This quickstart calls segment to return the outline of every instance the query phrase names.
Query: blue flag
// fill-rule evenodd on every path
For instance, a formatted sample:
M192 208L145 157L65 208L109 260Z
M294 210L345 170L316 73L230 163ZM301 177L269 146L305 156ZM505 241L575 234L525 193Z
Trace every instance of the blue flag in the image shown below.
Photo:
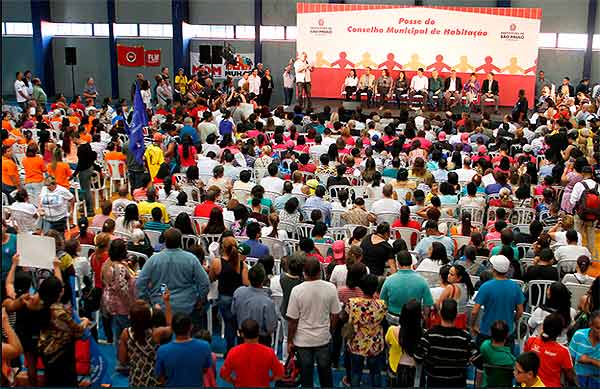
M90 364L90 386L95 388L99 387L112 386L112 379L108 370L108 362L102 354L98 345L92 336L90 330L86 329L81 339L89 340ZM73 319L77 324L81 322L78 312L75 287L75 276L70 276L69 281L72 293L71 296L71 301L73 309L72 313Z
M129 139L129 149L139 164L143 164L143 157L145 149L143 130L143 127L147 125L147 116L145 106L142 100L138 81L136 81L136 89L133 101L133 112L131 121L126 127Z

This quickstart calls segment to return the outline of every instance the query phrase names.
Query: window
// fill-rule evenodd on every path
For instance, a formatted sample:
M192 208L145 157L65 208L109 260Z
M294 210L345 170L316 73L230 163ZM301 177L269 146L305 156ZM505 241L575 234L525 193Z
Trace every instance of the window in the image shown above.
M260 36L261 40L281 40L285 39L285 26L260 26Z
M592 49L595 50L600 50L600 34L594 34L593 37Z
M59 36L92 36L92 24L78 23L50 23L51 27L54 30L52 35Z
M173 28L172 24L139 24L140 37L173 37Z
M587 34L558 33L558 43L556 47L566 49L586 49L587 45Z
M538 47L543 48L555 48L556 46L556 40L557 34L555 33L540 33L538 36Z
M138 25L136 24L115 24L113 25L114 31L114 35L118 37L134 37L138 36Z
M4 23L5 35L22 35L29 36L33 35L32 23L10 22Z
M94 24L94 36L109 36L109 25L107 24Z
M285 39L288 40L296 40L297 34L297 27L295 26L287 26L286 29L286 35Z
M230 25L188 25L190 37L203 38L211 38L230 39L234 39L234 26Z
M253 26L243 26L237 25L235 31L235 38L238 39L255 39L255 27Z

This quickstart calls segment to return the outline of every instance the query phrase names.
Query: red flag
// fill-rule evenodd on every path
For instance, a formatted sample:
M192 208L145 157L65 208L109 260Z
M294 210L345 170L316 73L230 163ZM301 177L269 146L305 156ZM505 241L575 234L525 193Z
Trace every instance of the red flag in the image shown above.
M143 46L131 46L117 45L117 50L118 64L122 66L135 67L139 67L144 66L144 50Z
M145 66L151 66L156 67L160 66L161 60L161 51L160 49L156 49L154 50L146 50L144 54L145 60Z

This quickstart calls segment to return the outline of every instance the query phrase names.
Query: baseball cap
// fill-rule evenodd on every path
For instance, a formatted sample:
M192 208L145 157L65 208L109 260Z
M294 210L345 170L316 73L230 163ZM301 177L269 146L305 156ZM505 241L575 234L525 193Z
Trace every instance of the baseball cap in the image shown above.
M502 255L495 255L490 258L489 261L492 265L492 268L499 273L500 273L504 274L508 272L510 266L510 262L506 256Z
M244 243L240 243L238 246L238 250L239 254L246 256L251 252L251 247Z
M344 258L345 254L345 244L343 240L337 240L332 244L333 258L336 260L340 260Z
M523 146L523 151L526 152L531 152L533 148L532 147L530 144L527 144Z
M445 141L446 139L446 133L443 131L441 131L438 135L438 139L441 141Z
M157 142L161 142L163 139L163 135L157 132L153 136L153 140Z
M482 145L478 147L478 153L483 154L487 153L487 149L486 146Z

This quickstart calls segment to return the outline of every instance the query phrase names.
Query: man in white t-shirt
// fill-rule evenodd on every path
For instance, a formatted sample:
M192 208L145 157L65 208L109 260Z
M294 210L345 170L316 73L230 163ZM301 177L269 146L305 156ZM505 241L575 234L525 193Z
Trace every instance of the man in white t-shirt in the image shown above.
M574 230L567 230L565 236L567 241L567 245L558 247L554 253L555 258L557 261L566 260L577 260L581 256L586 256L590 258L592 257L589 250L585 246L581 246L579 240L578 233Z
M261 79L259 75L258 74L258 69L255 68L252 72L252 74L248 77L249 87L249 93L254 93L257 97L260 93L260 89Z
M341 305L338 299L336 287L331 283L321 280L321 265L315 257L308 257L304 265L304 282L294 287L291 292L286 315L288 319L288 352L296 351L301 371L301 387L312 387L314 366L316 360L319 377L320 387L332 387L331 355L329 351L329 343L331 339L330 328L334 328L341 310Z
M74 202L74 195L67 189L61 186L57 185L55 177L47 177L44 182L44 186L41 191L39 199L40 206L39 211L43 219L42 226L44 233L51 229L55 229L61 232L65 231L68 221L69 212Z
M269 176L261 179L260 184L266 190L264 191L275 192L281 194L283 190L283 186L285 181L277 176L279 171L277 163L270 163L267 168Z
M429 82L428 78L424 74L424 68L418 68L417 73L411 80L409 93L411 100L417 95L423 96L423 102L427 101L428 97L428 86Z
M297 93L298 103L301 107L304 107L305 98L306 98L307 108L311 108L311 72L313 71L313 67L308 63L306 52L302 52L298 58L294 63L294 69L296 76Z
M16 97L17 102L22 109L26 109L26 104L30 97L26 85L23 81L23 75L21 72L17 72L15 81L14 86Z
M238 86L239 88L243 88L245 84L249 82L249 77L250 73L248 72L244 72L241 79L238 82Z
M378 223L385 221L388 221L391 225L391 221L389 220L380 219L380 215L384 214L395 213L399 218L400 211L402 204L392 198L393 194L393 187L389 184L385 184L382 190L383 198L374 202L371 207L371 211L377 218Z
M458 177L458 181L462 183L466 183L471 182L473 176L478 173L473 169L471 167L471 158L469 157L465 157L463 161L463 167L454 171L457 173Z

